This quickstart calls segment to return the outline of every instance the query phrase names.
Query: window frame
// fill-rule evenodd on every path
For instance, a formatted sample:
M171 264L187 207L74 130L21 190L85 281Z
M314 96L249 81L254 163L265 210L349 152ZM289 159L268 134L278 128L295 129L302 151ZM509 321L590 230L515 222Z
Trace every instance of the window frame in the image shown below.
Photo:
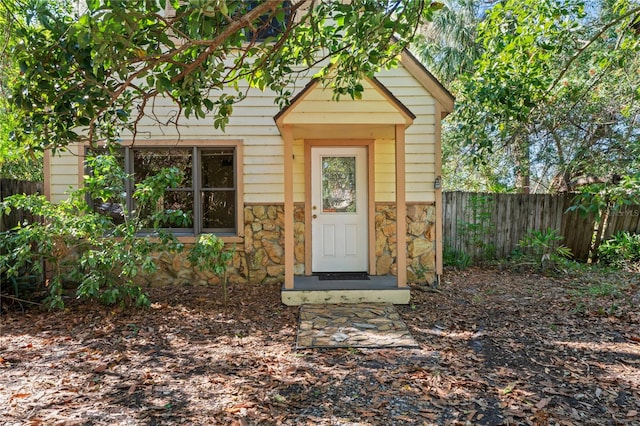
M133 149L151 149L191 148L192 161L197 158L197 163L201 167L192 167L192 191L194 196L193 215L193 228L164 228L171 232L183 242L194 242L200 234L215 234L227 242L240 242L244 235L243 173L243 140L148 140L143 142L123 141L119 144L124 150L124 162L127 173L133 169ZM204 151L218 149L233 149L234 163L234 189L224 188L235 191L235 229L225 230L218 230L204 227L202 210L203 196L201 165L201 156ZM84 157L91 147L87 142L84 146L84 153L79 159L79 168L82 172L80 176L86 173L84 162ZM127 194L132 194L134 187L133 179L128 179L125 185ZM128 212L133 210L133 198L127 195L126 200Z

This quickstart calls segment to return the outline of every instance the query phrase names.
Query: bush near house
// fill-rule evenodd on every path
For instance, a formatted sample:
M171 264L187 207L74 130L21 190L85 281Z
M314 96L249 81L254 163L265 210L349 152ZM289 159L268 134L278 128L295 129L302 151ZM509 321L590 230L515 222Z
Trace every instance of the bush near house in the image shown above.
M47 266L46 305L50 308L64 308L63 289L70 282L76 287L76 296L81 299L95 300L108 305L115 304L145 306L149 304L148 297L136 281L137 275L153 273L157 270L154 252L182 252L185 246L170 233L161 231L163 224L188 220L185 212L163 208L162 198L166 189L177 186L182 178L178 168L167 168L137 184L133 195L137 209L128 213L123 197L126 176L119 166L116 158L109 155L99 155L89 159L88 164L94 173L85 177L85 187L72 193L68 200L55 204L38 195L13 195L0 203L0 211L7 213L14 209L23 209L43 219L24 223L0 237L0 272L18 285L18 277L28 274L42 276ZM208 267L204 260L218 259L212 271L224 276L228 256L220 254L224 249L223 242L213 235L206 239L199 240L191 249L190 257L196 266ZM93 200L120 206L116 213L107 216L93 209ZM25 288L15 288L15 295L22 294Z

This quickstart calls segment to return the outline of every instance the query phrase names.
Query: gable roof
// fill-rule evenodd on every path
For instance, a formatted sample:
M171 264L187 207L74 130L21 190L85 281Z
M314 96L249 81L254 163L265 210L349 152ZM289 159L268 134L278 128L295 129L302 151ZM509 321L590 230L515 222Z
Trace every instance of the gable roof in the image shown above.
M385 115L383 120L389 123L410 125L416 117L415 115L378 80L375 78L366 78L362 81L365 88L362 99L385 104L384 110L369 111L365 111L369 114L384 113ZM290 104L285 107L273 117L279 127L284 123L284 119L289 115L310 115L312 111L304 111L304 101L316 102L317 103L333 101L333 94L331 91L319 86L321 80L316 78L311 80L291 101ZM361 101L348 98L340 102L331 103L335 114L358 111L349 104ZM376 119L375 123L380 123L380 117L375 118L372 114L371 119ZM310 121L314 121L321 118L317 117L313 118L309 117ZM366 110L366 103L361 104Z
M438 80L408 49L404 49L399 58L402 65L409 73L413 77L428 91L441 106L441 118L446 117L449 113L453 112L455 98ZM405 116L406 124L409 125L416 117L395 95L380 82L376 77L364 79L379 93L399 112ZM312 79L299 93L292 98L291 102L273 117L279 127L282 125L285 116L295 110L300 103L318 86L320 79Z
M427 69L408 49L404 49L400 57L400 61L408 72L428 91L440 104L442 108L442 118L446 117L449 113L453 112L455 98L440 82L434 75L430 73Z

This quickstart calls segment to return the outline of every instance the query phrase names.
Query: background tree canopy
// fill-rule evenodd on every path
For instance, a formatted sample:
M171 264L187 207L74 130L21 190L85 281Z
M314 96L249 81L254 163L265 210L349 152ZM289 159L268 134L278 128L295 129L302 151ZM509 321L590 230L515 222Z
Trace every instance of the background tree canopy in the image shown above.
M278 1L194 0L185 2L158 0L105 1L90 0L81 8L62 0L0 0L2 27L1 99L0 146L5 173L30 174L24 160L48 147L54 150L84 139L102 143L116 140L123 130L134 132L142 116L153 117L153 99L159 96L172 98L180 108L171 125L177 125L181 117L206 118L222 129L237 102L244 98L247 85L274 92L278 103L287 104L290 84L313 68L335 90L335 96L361 96L360 78L394 63L396 54L423 33L414 47L430 68L457 96L457 109L446 122L443 135L445 189L551 192L573 190L589 182L616 183L621 177L638 175L640 139L640 3L636 0L500 0L448 0L443 11L439 2L388 0L319 1L287 0Z
M541 192L574 190L583 184L593 182L617 183L622 175L638 175L640 147L640 2L627 0L605 0L584 2L575 0L510 0L498 1L450 0L446 12L437 16L417 48L428 65L439 77L448 82L457 99L457 111L450 116L444 132L444 163L445 185L447 189L483 190L512 190Z
M16 121L10 136L17 144L37 150L62 148L70 143L85 139L107 142L115 140L124 128L135 133L137 123L145 115L151 116L153 99L159 96L172 98L180 109L175 125L181 116L212 117L215 127L223 128L236 103L245 96L238 83L245 79L250 86L275 91L278 103L285 104L291 95L289 83L320 63L323 67L317 76L327 79L337 96L360 97L362 89L360 80L381 68L393 65L398 52L408 45L417 30L440 4L421 1L377 0L329 1L277 0L261 1L213 0L168 1L162 0L88 0L82 9L66 7L66 3L37 0L0 1L10 31L3 53L4 63L14 65L3 71L3 83Z

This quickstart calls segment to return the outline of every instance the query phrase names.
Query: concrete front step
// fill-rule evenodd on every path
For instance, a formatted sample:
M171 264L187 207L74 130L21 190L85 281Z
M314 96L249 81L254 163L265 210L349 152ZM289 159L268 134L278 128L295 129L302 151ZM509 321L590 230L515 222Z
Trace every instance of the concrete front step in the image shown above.
M289 306L297 306L303 304L314 304L379 303L408 304L410 299L410 292L409 288L380 289L333 289L327 290L317 289L311 290L285 289L283 288L281 292L282 303Z

